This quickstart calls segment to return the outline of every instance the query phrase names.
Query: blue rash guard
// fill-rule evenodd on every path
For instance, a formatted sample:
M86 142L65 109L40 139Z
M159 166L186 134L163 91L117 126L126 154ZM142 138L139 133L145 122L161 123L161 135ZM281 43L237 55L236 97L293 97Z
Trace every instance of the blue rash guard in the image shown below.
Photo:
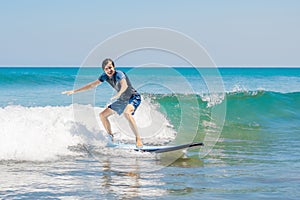
M104 73L97 79L101 82L105 82L106 81L118 92L120 91L121 87L120 80L125 79L126 79L127 84L127 88L118 99L118 100L113 103L110 105L108 107L117 112L119 115L122 114L125 108L128 104L132 104L136 110L139 105L141 101L141 98L139 94L133 87L129 79L125 73L119 70L116 70L113 76L109 77L106 73Z

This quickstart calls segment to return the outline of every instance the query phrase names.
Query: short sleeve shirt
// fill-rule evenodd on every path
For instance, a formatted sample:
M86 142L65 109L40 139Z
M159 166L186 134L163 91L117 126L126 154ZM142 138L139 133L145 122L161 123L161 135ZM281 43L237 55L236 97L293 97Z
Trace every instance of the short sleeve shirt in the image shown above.
M131 83L128 78L126 74L123 72L117 69L112 77L110 77L105 73L101 74L99 78L97 79L102 82L103 82L107 81L116 91L120 91L121 87L120 80L125 79L127 79L126 80L128 87L124 93L120 96L120 99L129 100L132 95L137 93L137 91L132 87Z

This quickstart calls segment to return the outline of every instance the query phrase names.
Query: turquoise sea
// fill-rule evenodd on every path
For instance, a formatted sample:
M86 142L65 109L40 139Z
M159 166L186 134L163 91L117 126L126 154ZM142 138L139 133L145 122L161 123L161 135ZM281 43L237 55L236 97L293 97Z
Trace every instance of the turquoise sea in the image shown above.
M95 80L102 72L102 68L85 68L1 67L0 72L0 147L0 199L189 199L300 199L300 68L238 68L200 69L184 67L118 68L128 74L133 85L142 95L143 101L135 116L144 144L155 145L179 144L195 141L204 141L205 147L159 155L131 151L106 147L107 138L98 116L99 112L109 103L114 91L105 83L92 90L69 96L60 93ZM134 139L123 116L113 116L111 120L117 143L134 143Z

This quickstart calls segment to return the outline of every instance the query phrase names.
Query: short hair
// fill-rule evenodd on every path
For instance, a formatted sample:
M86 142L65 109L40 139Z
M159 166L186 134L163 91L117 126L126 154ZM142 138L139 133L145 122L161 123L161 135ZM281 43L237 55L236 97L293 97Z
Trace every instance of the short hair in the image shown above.
M114 67L115 67L114 62L111 58L105 58L107 59L103 60L102 64L102 68L104 71L104 67L109 63L107 62L111 62L113 66Z

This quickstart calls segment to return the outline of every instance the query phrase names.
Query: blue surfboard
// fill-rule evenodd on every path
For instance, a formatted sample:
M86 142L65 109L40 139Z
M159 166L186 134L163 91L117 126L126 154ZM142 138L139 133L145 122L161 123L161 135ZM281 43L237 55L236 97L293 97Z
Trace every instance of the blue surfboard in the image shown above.
M196 143L191 143L179 145L169 146L148 146L146 145L141 148L137 148L135 145L125 144L119 144L111 143L107 146L110 147L122 149L125 149L137 151L144 152L161 153L173 151L185 149L195 147L203 146L204 144L201 142L194 142Z

